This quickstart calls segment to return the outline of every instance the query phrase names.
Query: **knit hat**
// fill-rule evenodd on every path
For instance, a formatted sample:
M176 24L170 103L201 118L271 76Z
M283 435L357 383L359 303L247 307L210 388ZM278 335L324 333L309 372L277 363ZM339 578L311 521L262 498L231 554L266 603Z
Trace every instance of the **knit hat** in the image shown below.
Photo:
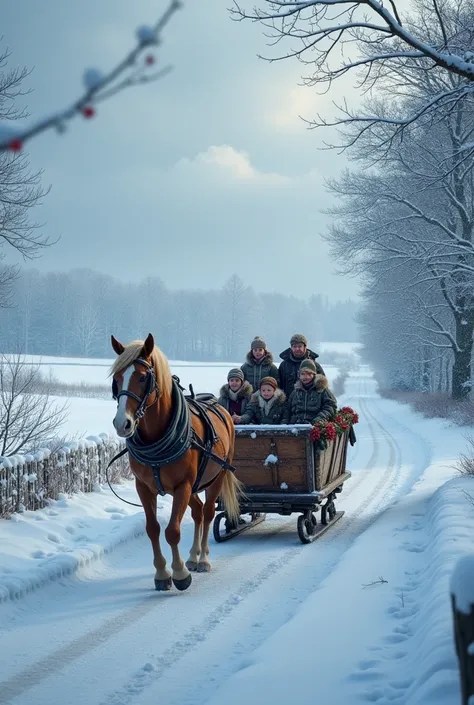
M316 366L313 360L309 359L306 359L302 361L300 365L298 374L299 374L303 371L311 372L312 374L316 375L317 371Z
M291 337L290 344L290 345L299 344L303 344L303 345L307 346L308 343L307 339L304 335L300 334L295 334Z
M264 384L271 386L275 390L277 389L278 385L276 380L274 377L266 376L268 377L263 377L260 381L259 387L261 388Z
M240 379L243 383L244 379L244 375L241 369L237 368L232 368L229 372L227 376L227 378L228 382L231 378L235 378Z
M256 348L262 348L266 351L266 344L264 340L260 337L259 336L255 336L251 343L251 350L252 350Z

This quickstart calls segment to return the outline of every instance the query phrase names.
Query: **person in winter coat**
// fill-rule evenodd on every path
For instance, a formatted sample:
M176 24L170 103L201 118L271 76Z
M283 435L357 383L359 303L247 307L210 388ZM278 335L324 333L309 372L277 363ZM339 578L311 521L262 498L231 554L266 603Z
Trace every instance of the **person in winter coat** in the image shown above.
M279 382L281 387L288 397L290 396L298 379L298 371L303 360L309 359L315 361L319 355L311 350L307 346L307 340L305 336L301 334L294 334L290 341L290 347L280 354L281 362L279 368ZM322 367L319 363L315 362L316 370L318 374L325 375L324 371Z
M244 375L241 369L237 368L233 368L229 372L227 377L228 383L221 388L218 403L226 409L231 415L235 423L245 411L251 397L253 390L251 385L244 379Z
M278 386L276 380L272 377L264 377L260 382L260 389L252 395L250 404L247 407L245 412L241 417L240 423L245 424L282 424L287 423L289 411L285 393Z
M262 379L269 376L274 378L279 383L279 375L277 366L273 362L273 354L267 350L265 341L257 335L251 343L251 349L247 355L246 360L241 367L245 380L251 384L254 390L258 390Z
M315 362L311 359L306 359L301 363L298 374L299 378L289 399L289 424L299 424L314 423L319 420L329 420L335 415L337 408L336 398L328 388L328 381L325 375L318 374Z

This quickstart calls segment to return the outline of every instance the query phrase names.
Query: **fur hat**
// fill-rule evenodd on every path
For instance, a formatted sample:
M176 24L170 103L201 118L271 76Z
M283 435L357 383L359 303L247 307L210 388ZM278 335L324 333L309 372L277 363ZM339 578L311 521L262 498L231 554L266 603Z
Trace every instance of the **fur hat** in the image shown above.
M317 374L317 370L314 361L310 359L306 359L301 362L300 368L299 366L298 376L300 375L302 371L306 371L311 373L315 375Z
M302 344L306 346L307 346L308 342L306 337L304 335L300 334L295 334L291 337L290 344L291 346L297 344Z
M229 372L227 376L227 378L228 382L231 378L236 378L242 381L243 383L244 379L244 374L241 369L237 368L232 368Z
M260 388L265 384L271 386L275 390L279 387L275 378L270 376L266 376L268 377L263 377L260 381L259 388Z
M256 348L262 348L266 351L266 344L264 340L260 337L259 336L255 336L251 343L251 350L252 350Z

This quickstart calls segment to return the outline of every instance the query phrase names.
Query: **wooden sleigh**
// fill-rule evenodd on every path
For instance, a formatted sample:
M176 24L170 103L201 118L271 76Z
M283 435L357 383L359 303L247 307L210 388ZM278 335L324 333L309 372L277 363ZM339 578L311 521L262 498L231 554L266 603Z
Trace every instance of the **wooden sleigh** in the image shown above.
M236 524L229 521L219 501L218 507L219 513L215 518L213 528L215 540L221 543L264 521L266 514L290 515L298 512L297 527L300 540L304 543L312 543L344 515L343 511L336 512L335 496L342 491L344 482L352 475L346 469L347 450L349 439L348 431L329 444L326 450L320 451L310 439L311 425L236 426L235 452L233 463L236 469L236 476L245 486L245 497L240 500L241 519ZM315 515L320 512L319 522ZM249 521L243 518L249 514Z

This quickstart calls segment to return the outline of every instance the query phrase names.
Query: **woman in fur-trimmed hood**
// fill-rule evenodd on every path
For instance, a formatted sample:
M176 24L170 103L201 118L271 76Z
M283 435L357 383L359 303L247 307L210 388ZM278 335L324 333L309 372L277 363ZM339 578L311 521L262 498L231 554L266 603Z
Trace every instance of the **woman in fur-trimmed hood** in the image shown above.
M253 390L251 385L245 379L241 369L234 368L229 371L227 378L229 382L221 387L218 403L226 409L231 415L235 421L244 413L252 395Z
M319 420L329 420L335 415L337 408L336 398L328 388L328 381L325 375L318 374L316 366L313 360L307 359L301 363L298 375L299 377L289 398L289 424L299 424L314 423Z
M273 357L272 353L268 351L264 340L257 335L251 342L251 348L246 357L246 360L241 367L245 380L251 384L254 390L258 390L260 385L261 380L265 377L272 377L279 383L279 374L277 366L273 363Z
M245 424L284 424L288 422L288 413L289 411L285 393L278 388L276 380L272 377L265 377L261 380L259 390L252 395L250 403L247 407L245 414L242 415L240 423Z

